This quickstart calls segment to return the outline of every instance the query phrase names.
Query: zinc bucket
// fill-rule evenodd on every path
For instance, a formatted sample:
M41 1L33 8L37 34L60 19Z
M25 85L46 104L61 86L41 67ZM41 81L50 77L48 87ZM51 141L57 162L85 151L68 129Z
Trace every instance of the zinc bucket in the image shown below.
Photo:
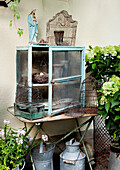
M53 160L54 146L55 148L54 144L46 143L45 144L41 143L40 148L36 147L32 149L32 158L35 169L36 170L53 170Z

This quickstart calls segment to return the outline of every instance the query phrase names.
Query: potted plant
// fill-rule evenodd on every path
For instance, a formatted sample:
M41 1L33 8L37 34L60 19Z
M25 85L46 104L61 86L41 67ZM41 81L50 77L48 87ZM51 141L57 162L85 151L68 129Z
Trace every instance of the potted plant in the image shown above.
M19 170L19 166L23 166L22 165L25 160L26 155L28 154L30 150L41 142L41 141L38 142L34 144L32 143L34 142L36 137L39 130L37 130L33 139L30 139L32 138L28 136L32 129L33 129L34 125L27 131L26 125L23 129L19 129L17 130L7 125L11 122L10 121L4 120L4 126L0 128L0 169L3 170L17 170L15 169Z
M98 114L102 115L102 118L105 119L105 123L106 129L107 129L109 133L112 138L111 149L112 152L110 153L109 170L113 170L111 169L117 170L117 167L120 167L120 162L119 158L120 154L120 77L113 75L109 80L109 81L104 83L99 91L101 94L99 98Z

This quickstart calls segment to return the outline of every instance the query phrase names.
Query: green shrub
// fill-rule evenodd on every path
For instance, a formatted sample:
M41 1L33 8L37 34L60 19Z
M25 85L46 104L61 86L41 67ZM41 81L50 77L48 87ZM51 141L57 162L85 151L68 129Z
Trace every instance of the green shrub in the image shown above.
M98 90L99 94L99 98L98 114L103 116L101 117L106 120L105 121L106 128L109 132L113 139L119 142L120 145L120 76L120 45L116 46L108 45L110 46L102 47L97 46L93 48L90 45L88 51L89 51L86 55L86 73L90 73L90 76L94 77L98 82L102 85L101 90Z
M102 115L102 118L106 118L105 122L106 126L106 128L109 132L112 137L117 141L119 141L119 145L120 143L120 78L114 75L113 75L108 82L103 83L101 90L98 91L102 94L100 97L98 109L98 114Z
M89 73L90 71L90 76L94 77L100 83L102 83L108 81L110 77L111 78L113 74L117 76L119 76L120 72L120 45L116 46L108 45L110 46L102 47L97 46L93 48L90 45L88 51L90 52L86 54L86 64L87 68L86 69L86 73Z

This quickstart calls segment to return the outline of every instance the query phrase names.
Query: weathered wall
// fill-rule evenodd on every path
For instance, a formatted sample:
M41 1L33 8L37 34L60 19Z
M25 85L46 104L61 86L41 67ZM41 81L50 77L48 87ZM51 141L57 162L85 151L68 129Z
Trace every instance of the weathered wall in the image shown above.
M119 21L120 15L119 7L120 5L120 1L118 0L87 0L33 0L21 0L21 4L18 9L22 18L16 22L17 25L24 29L24 34L20 39L16 33L15 25L11 29L9 26L9 22L12 18L12 13L10 9L6 8L0 7L0 126L4 119L10 119L11 125L15 127L19 127L23 125L23 124L7 112L7 107L13 105L15 97L16 69L16 46L23 46L28 44L28 30L27 17L32 8L36 8L38 12L36 12L39 25L39 39L46 38L46 25L47 21L51 18L57 13L64 9L68 11L68 13L72 15L73 19L78 21L76 44L78 46L84 46L88 47L89 44L94 45L92 46L99 45L120 44L120 32L119 34L120 27ZM66 125L66 130L69 130L73 125L74 127L74 122L70 121L66 123L64 121L62 122L54 123L46 125L49 130L49 125L52 129L51 133L60 133L65 130L63 130L63 123ZM55 130L58 125L62 129Z

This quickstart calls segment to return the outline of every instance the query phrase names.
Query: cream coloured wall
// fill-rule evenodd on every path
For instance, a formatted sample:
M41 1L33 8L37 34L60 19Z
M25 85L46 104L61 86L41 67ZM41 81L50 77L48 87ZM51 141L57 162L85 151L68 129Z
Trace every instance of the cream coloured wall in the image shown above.
M120 0L58 0L21 0L21 5L18 9L20 13L21 19L15 22L17 25L24 29L24 35L20 38L16 33L15 25L11 29L9 26L9 22L12 18L12 13L10 9L6 8L0 7L0 126L5 118L11 120L11 126L18 127L23 126L23 123L19 121L7 112L7 107L13 105L15 98L16 69L16 46L23 46L28 44L28 30L27 17L33 7L37 9L36 13L37 17L39 26L39 39L44 38L45 40L46 34L46 25L47 21L51 18L58 12L64 9L68 11L68 13L72 15L74 20L78 21L76 44L78 46L84 46L87 48L90 44L94 46L99 45L104 46L102 45L116 44L116 45L120 43L120 32L119 34L120 26L119 22L120 14L119 8L120 4ZM50 133L53 134L61 133L63 131L65 132L63 128L63 122L66 126L66 130L68 130L74 126L74 122L70 121L64 122L59 121L59 122L46 125L47 128L51 127ZM56 128L57 126L62 127L57 129Z

